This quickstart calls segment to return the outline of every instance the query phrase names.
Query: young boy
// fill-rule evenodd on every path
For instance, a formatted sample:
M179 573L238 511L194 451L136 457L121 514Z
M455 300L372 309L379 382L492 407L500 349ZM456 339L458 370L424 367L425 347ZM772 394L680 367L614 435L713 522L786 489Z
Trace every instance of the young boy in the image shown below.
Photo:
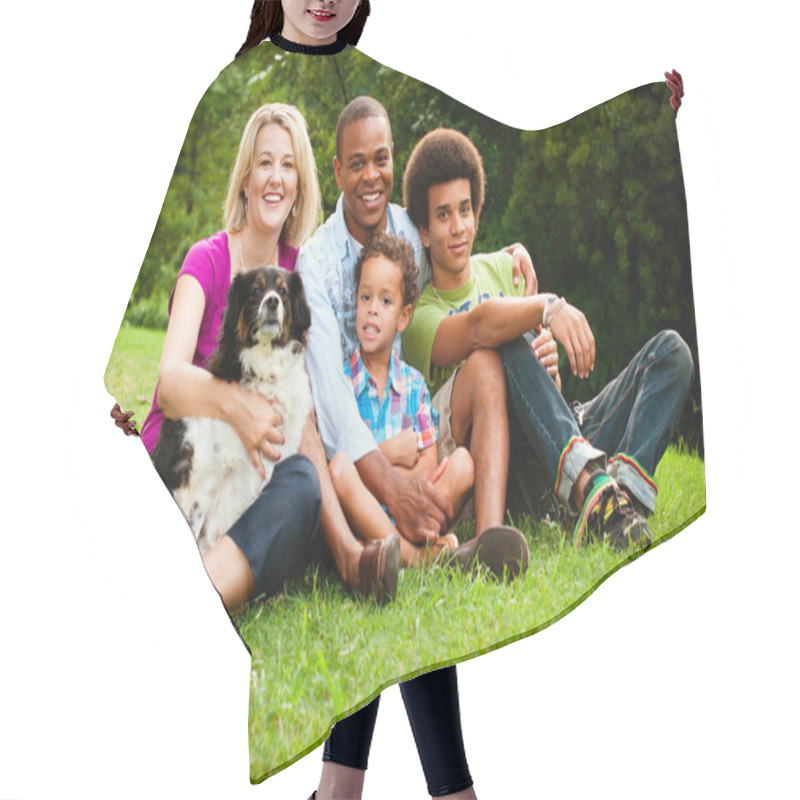
M437 416L430 405L430 396L422 375L399 359L395 350L396 340L409 324L419 292L413 247L406 240L391 234L377 232L364 246L355 267L356 299L356 329L359 345L345 366L345 373L352 383L361 416L370 429L383 454L400 473L425 475L448 498L457 514L473 485L473 463L467 448L459 447L440 463L437 452ZM382 538L396 532L392 520L360 480L357 470L344 453L338 453L330 463L331 475L345 514L355 530L365 539ZM480 551L473 547L459 550L454 557L458 565L467 569L476 559L498 575L506 568L515 575L524 560L521 543L510 529L498 528L486 538L482 537ZM453 533L441 537L432 547L424 548L401 538L401 560L404 565L413 565L444 549L456 550L459 542Z

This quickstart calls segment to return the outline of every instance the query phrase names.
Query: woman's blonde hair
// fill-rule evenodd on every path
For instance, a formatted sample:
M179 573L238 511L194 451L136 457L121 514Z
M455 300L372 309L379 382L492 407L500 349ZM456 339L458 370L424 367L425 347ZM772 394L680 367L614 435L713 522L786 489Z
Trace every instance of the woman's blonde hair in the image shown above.
M294 208L285 222L280 237L281 242L297 248L315 229L321 213L321 197L315 161L305 119L295 106L281 103L270 103L260 107L251 116L244 129L230 178L224 209L224 222L226 231L230 234L240 232L246 221L247 202L242 186L252 167L256 139L262 126L276 124L287 130L291 138L298 175L298 192Z

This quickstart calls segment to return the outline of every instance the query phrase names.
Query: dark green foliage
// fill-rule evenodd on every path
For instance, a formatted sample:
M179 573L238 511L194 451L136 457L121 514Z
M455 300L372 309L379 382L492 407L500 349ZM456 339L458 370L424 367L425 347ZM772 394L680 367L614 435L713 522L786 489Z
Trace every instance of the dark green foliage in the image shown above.
M583 399L590 397L610 380L646 340L663 328L675 328L686 340L697 363L697 351L686 208L674 115L668 102L669 90L662 84L653 84L631 91L558 126L539 132L523 132L511 193L500 227L508 240L518 239L528 245L536 264L541 289L563 294L586 314L597 340L597 363L589 380L580 382L570 374L566 360L561 360L565 397ZM694 399L684 419L683 434L702 451L699 399L699 375L694 388Z
M321 184L325 217L333 211L338 195L333 169L336 119L345 104L359 94L371 94L387 107L393 127L395 166L394 202L401 202L402 173L413 146L423 134L439 126L453 127L470 136L483 156L487 177L487 194L475 251L493 250L518 240L532 253L542 290L560 293L585 312L599 344L596 368L590 380L580 382L570 376L566 360L561 360L565 397L581 399L591 396L615 374L651 335L664 328L676 328L697 357L686 210L674 116L665 84L643 86L545 131L521 131L495 122L429 86L380 65L352 49L335 56L313 58L284 53L265 43L228 66L202 98L190 127L126 315L128 323L165 327L167 300L184 257L192 243L220 229L227 182L243 128L252 111L264 102L281 101L298 105L308 122ZM681 435L702 453L699 378L680 429Z

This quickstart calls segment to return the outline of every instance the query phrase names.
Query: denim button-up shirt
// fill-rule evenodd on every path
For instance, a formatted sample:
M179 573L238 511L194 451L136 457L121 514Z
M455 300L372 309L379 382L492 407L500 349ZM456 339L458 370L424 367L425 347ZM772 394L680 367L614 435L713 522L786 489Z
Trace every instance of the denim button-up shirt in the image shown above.
M356 287L354 283L354 269L361 247L349 233L344 216L343 199L340 195L335 211L301 248L296 269L302 275L312 321L308 339L307 363L320 433L329 459L339 452L343 452L354 462L378 447L374 437L360 417L352 385L345 375L343 366L359 345L356 330ZM420 286L424 286L430 279L430 267L417 230L402 207L389 203L387 231L407 239L412 244L420 271ZM394 342L399 356L399 335Z

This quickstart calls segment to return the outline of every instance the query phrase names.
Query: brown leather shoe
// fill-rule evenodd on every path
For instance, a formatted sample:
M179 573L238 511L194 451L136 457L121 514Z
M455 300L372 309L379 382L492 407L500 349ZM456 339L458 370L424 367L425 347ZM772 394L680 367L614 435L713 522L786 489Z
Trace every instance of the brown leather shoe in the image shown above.
M439 563L444 566L451 565L459 569L466 574L485 568L495 577L501 579L505 576L510 581L525 573L529 565L529 551L526 539L518 529L508 526L494 526L486 529L481 535L463 544L450 554L444 554Z
M358 584L354 591L366 597L374 597L379 604L385 603L395 598L400 564L400 536L394 533L383 539L371 541L364 546L359 561L359 573Z

